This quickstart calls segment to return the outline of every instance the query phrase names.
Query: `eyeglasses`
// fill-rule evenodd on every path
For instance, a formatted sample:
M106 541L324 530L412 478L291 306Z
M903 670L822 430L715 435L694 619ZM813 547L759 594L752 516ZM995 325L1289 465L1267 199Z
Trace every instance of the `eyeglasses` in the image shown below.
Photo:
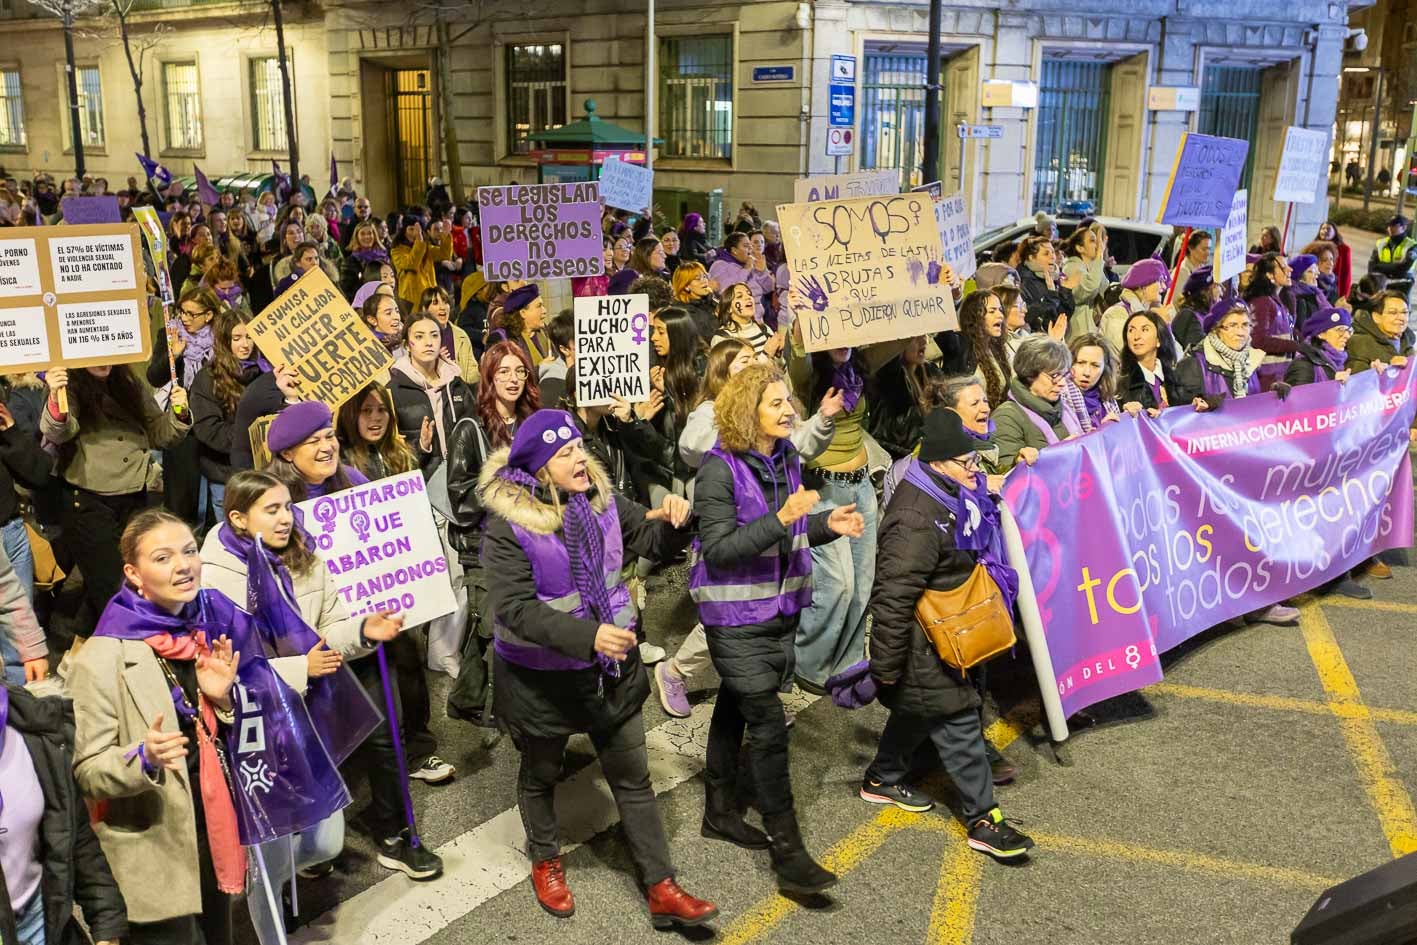
M180 310L182 315L191 318L199 318L211 314L211 310L205 308L197 312L193 312L189 310L183 309Z
M529 375L527 370L523 367L515 368L500 368L495 372L494 377L499 380L505 380L513 378L517 380L526 380Z
M1050 378L1055 383L1062 384L1067 376L1067 372L1049 372L1046 376Z
M1249 331L1253 326L1253 322L1249 321L1224 325L1220 326L1222 331Z
M957 457L950 460L970 472L979 472L982 468L980 459L978 453L971 453L967 457L961 458Z

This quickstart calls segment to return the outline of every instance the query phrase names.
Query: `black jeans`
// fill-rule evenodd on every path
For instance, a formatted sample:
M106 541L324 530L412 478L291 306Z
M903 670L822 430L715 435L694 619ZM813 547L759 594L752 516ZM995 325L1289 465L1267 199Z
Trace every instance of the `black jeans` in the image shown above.
M748 761L755 788L758 809L764 817L791 812L793 808L788 759L788 733L785 713L775 690L746 694L736 693L725 684L720 684L708 735L706 757L706 777L719 784L731 787L736 784L739 755L746 728L751 734L748 747Z
M406 759L410 771L417 771L428 758L436 752L438 744L429 727L431 720L431 700L429 694L425 667L417 641L406 632L384 644L391 671L397 676L398 694Z
M199 532L205 528L206 522L197 522L202 475L199 463L200 443L195 437L189 435L173 447L162 451L164 500L164 506L185 521L195 524Z
M995 806L991 771L986 752L979 711L971 708L951 715L929 719L892 711L881 735L876 756L866 771L867 778L886 785L898 785L910 771L917 748L927 739L932 740L942 763L955 785L961 800L965 823L971 823L989 812Z
M675 875L649 772L642 716L638 711L613 731L589 733L616 804L624 834L642 883L649 887ZM522 736L514 740L522 757L518 777L518 802L528 841L528 854L534 863L560 855L559 827L554 805L554 794L568 736L538 738Z
M232 908L232 897L220 891L216 878L204 820L204 811L200 790L196 788L194 779L194 788L191 793L195 815L202 910L202 914L183 916L152 923L129 923L128 945L230 945L233 939Z
M65 542L82 575L84 597L92 608L96 620L111 599L120 590L123 580L123 563L119 550L119 539L130 518L146 506L146 491L119 495L102 495L66 485L61 510L61 521Z
M403 798L404 785L400 775L389 722L386 718L370 735L346 763L345 771L347 775L361 770L367 772L371 791L371 802L364 818L377 839L393 837L406 825ZM386 703L376 653L348 664L382 714L386 716ZM390 678L396 711L400 704L398 674L390 667Z

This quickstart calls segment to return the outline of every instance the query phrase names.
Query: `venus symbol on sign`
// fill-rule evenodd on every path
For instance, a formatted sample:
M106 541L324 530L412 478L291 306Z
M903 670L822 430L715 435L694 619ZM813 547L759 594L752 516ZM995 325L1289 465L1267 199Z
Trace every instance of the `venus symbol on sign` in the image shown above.
M633 342L637 345L642 345L645 341L645 333L648 323L648 318L646 314L640 313L632 317L631 324L632 333L631 337Z
M361 510L357 510L350 515L350 526L355 532L360 542L367 542L370 532L370 519L368 514Z

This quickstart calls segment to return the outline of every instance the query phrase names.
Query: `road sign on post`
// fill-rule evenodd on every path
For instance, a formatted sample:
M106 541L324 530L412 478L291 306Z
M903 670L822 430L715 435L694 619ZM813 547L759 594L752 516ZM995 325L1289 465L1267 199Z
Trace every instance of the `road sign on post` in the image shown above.
M837 156L850 155L854 149L854 136L853 129L846 127L829 127L827 135L826 154L830 156Z
M1000 139L1003 135L1003 125L975 125L961 124L957 126L959 137L971 139Z
M830 156L841 156L853 153L854 147L856 58L848 55L833 55L831 60L829 86L829 123L825 153Z

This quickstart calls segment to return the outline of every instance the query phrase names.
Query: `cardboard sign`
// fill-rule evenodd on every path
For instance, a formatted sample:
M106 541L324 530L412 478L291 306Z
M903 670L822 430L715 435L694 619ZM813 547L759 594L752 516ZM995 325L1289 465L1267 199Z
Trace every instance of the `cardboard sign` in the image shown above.
M804 346L810 352L905 338L959 327L950 290L940 279L944 254L930 198L925 194L902 194L822 203L781 205L777 208L789 269L800 297L794 317L802 321Z
M272 455L268 447L268 432L271 424L277 415L272 414L259 417L251 423L248 429L248 437L253 459L253 468L257 470L264 469L271 461Z
M133 207L134 217L141 230L149 255L163 305L170 306L176 302L167 262L165 224L156 209L146 206Z
M977 266L972 243L972 233L970 221L963 194L956 194L937 200L934 207L936 223L941 238L943 257L961 280L969 279L975 273Z
M300 376L305 399L324 401L334 412L393 363L388 351L321 269L315 268L299 278L248 324L249 330L258 348L277 370L290 364Z
M121 214L116 196L108 195L97 196L65 197L61 198L61 209L64 223L68 225L121 223Z
M1211 229L1223 227L1226 223L1245 163L1249 144L1243 140L1187 133L1182 138L1162 205L1159 222L1171 225Z
M574 300L575 402L580 407L608 405L617 397L632 403L644 402L649 396L649 300L646 294L578 298Z
M1236 192L1228 219L1221 231L1219 245L1216 254L1215 281L1222 282L1240 274L1245 269L1247 248L1247 190L1242 189Z
M490 281L559 279L603 274L600 189L597 182L478 188L478 195L485 278Z
M938 200L942 199L944 195L942 181L937 180L924 184L915 186L911 188L911 192L919 192L928 193L933 199Z
M823 201L845 200L865 196L895 194L899 192L899 171L888 169L867 171L852 174L830 175L797 179L794 183L794 201L799 204Z
M1328 177L1329 165L1328 136L1323 132L1292 126L1287 129L1275 186L1274 201L1307 204L1315 202Z
M457 606L449 576L447 559L435 524L423 474L417 470L299 503L305 525L353 617L382 612L402 614L409 628L454 612Z
M151 355L151 344L142 253L137 227L128 223L55 227L13 228L0 230L0 373L38 372L59 364L69 368L146 361Z
M649 209L653 199L653 171L629 162L607 158L603 163L599 180L601 195L605 205L638 213Z

